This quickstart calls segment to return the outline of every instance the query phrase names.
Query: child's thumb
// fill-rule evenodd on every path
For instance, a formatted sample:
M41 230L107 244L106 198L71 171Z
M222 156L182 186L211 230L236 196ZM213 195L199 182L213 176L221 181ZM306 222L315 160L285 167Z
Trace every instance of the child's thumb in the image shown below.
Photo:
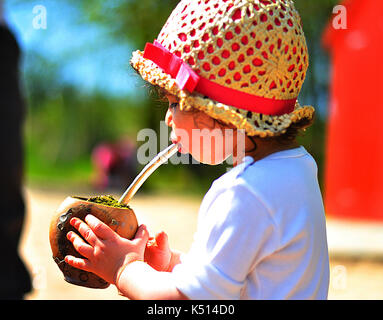
M156 243L159 249L164 250L168 248L169 247L168 242L168 237L166 233L162 231L162 232L157 233L155 236Z
M139 226L136 232L134 239L135 242L143 242L145 245L149 238L149 233L146 226L147 225L141 225Z

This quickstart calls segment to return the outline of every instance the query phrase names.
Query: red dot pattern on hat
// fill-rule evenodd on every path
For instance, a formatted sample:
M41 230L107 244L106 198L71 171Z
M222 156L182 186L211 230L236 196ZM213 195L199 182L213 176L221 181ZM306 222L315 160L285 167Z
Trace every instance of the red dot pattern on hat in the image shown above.
M190 65L200 76L225 86L248 93L268 98L285 99L297 98L304 80L308 66L308 53L299 15L295 9L292 0L200 0L190 1L182 0L173 12L159 34L158 41L169 50L174 53Z

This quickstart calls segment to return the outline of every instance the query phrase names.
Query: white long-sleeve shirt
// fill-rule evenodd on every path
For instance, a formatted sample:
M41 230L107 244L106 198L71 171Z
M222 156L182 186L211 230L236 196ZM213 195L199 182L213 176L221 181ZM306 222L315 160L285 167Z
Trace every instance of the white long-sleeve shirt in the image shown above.
M175 267L172 273L177 288L191 299L327 299L329 280L329 265L324 208L317 178L317 165L305 148L301 147L272 154L256 162L250 157L246 157L242 163L215 181L204 198L200 207L197 230L190 251L182 257L181 263Z

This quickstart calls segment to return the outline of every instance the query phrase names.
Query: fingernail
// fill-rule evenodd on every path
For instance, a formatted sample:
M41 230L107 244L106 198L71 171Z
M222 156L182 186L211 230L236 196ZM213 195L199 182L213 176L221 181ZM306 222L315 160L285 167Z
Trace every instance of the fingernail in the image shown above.
M93 215L89 214L85 217L85 221L88 223L90 221L95 221L96 219Z

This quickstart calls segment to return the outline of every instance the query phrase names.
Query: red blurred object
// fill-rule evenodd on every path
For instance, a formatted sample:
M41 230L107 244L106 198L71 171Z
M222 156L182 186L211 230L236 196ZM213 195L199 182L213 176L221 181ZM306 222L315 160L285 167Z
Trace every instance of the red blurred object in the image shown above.
M110 188L116 189L126 188L133 180L137 172L136 147L128 138L124 138L116 142L110 143L101 143L95 147L92 153L92 160L94 171L92 182L95 188L101 191Z
M356 0L343 2L347 10L347 30L335 29L331 20L323 38L324 46L328 48L332 57L332 67L329 118L326 157L325 184L325 205L327 214L332 217L365 220L383 221L383 78L383 0Z

